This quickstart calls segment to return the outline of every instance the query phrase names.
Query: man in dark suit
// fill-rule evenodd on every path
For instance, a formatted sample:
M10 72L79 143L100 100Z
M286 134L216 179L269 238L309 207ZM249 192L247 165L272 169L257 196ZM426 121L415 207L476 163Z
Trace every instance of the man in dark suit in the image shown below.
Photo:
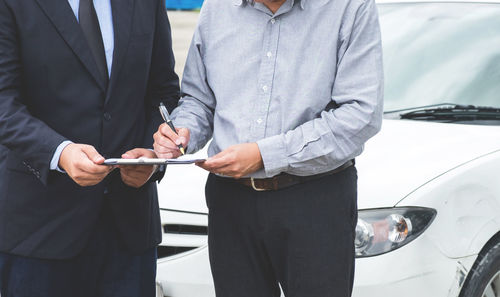
M174 71L170 26L162 0L0 0L0 293L1 297L66 296L96 297L101 296L154 296L156 248L161 239L160 221L155 181L162 177L162 172L155 167L111 168L102 164L106 157L154 157L152 134L161 121L157 108L161 100L171 109L178 104L178 78Z

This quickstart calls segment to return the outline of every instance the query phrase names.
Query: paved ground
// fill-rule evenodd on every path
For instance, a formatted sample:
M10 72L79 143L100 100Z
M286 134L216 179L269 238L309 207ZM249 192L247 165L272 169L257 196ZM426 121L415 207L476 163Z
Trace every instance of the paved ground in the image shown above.
M176 71L181 77L187 55L187 53L192 37L197 21L199 13L198 12L176 11L168 11L168 14L172 29L173 45L174 53L176 60Z

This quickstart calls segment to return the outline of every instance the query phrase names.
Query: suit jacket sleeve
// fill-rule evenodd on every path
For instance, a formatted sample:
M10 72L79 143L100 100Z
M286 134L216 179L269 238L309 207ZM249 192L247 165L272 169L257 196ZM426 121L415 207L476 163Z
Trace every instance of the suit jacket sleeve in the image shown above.
M171 30L165 7L164 1L160 0L158 4L155 33L153 47L150 75L146 100L146 109L148 124L145 133L145 137L143 146L147 148L152 148L153 144L153 135L163 122L158 107L162 101L170 112L177 106L179 99L179 79L174 69L175 65L175 61L172 46ZM154 176L152 180L159 180L164 176L161 173Z
M6 147L20 159L23 163L43 184L47 184L50 162L53 155L58 145L66 139L49 126L32 115L29 109L29 98L23 98L22 66L16 21L13 12L4 0L0 0L0 144Z
M158 6L156 20L156 24L151 65L150 74L146 99L146 109L148 122L149 124L145 133L144 147L152 148L153 142L153 134L157 131L158 127L163 121L158 109L160 102L163 102L170 112L176 107L179 100L179 79L174 70L175 62L172 46L171 31L169 21L166 12L164 1L158 1Z

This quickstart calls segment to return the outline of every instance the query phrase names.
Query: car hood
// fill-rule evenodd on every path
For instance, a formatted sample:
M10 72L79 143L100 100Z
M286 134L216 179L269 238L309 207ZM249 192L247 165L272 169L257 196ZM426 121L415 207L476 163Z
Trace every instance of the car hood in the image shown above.
M358 209L389 207L394 206L414 190L433 179L467 162L500 149L500 140L498 136L500 132L500 127L496 126L470 125L443 123L437 123L408 120L384 120L382 131L366 144L364 153L357 158L358 178Z
M494 126L489 126L436 123L406 120L384 120L382 131L366 144L364 153L355 160L358 171L358 205L359 209L390 207L394 206L414 190L433 179L471 160L500 149L500 137L494 137L500 134L500 127ZM207 174L204 170L193 165L170 165L159 187L160 207L166 209L203 213L207 213L204 191ZM201 158L206 156L206 148L196 155Z

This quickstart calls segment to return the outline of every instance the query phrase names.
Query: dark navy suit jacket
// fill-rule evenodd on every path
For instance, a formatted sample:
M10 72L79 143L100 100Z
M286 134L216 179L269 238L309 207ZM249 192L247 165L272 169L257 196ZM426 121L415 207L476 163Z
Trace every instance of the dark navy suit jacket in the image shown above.
M49 163L58 145L65 140L92 145L106 157L119 157L128 150L139 147L152 148L152 136L161 121L157 108L161 100L171 109L177 105L179 89L178 78L174 71L174 60L172 51L170 27L164 6L164 0L111 0L115 35L115 47L111 77L107 88L100 79L96 64L73 12L66 0L0 0L0 251L17 255L51 259L69 258L79 253L86 245L90 233L95 229L104 199L110 199L112 210L109 214L115 221L126 249L139 252L157 245L162 240L156 187L154 179L138 190L124 185L117 169L99 185L86 188L80 187L65 174L49 170Z

